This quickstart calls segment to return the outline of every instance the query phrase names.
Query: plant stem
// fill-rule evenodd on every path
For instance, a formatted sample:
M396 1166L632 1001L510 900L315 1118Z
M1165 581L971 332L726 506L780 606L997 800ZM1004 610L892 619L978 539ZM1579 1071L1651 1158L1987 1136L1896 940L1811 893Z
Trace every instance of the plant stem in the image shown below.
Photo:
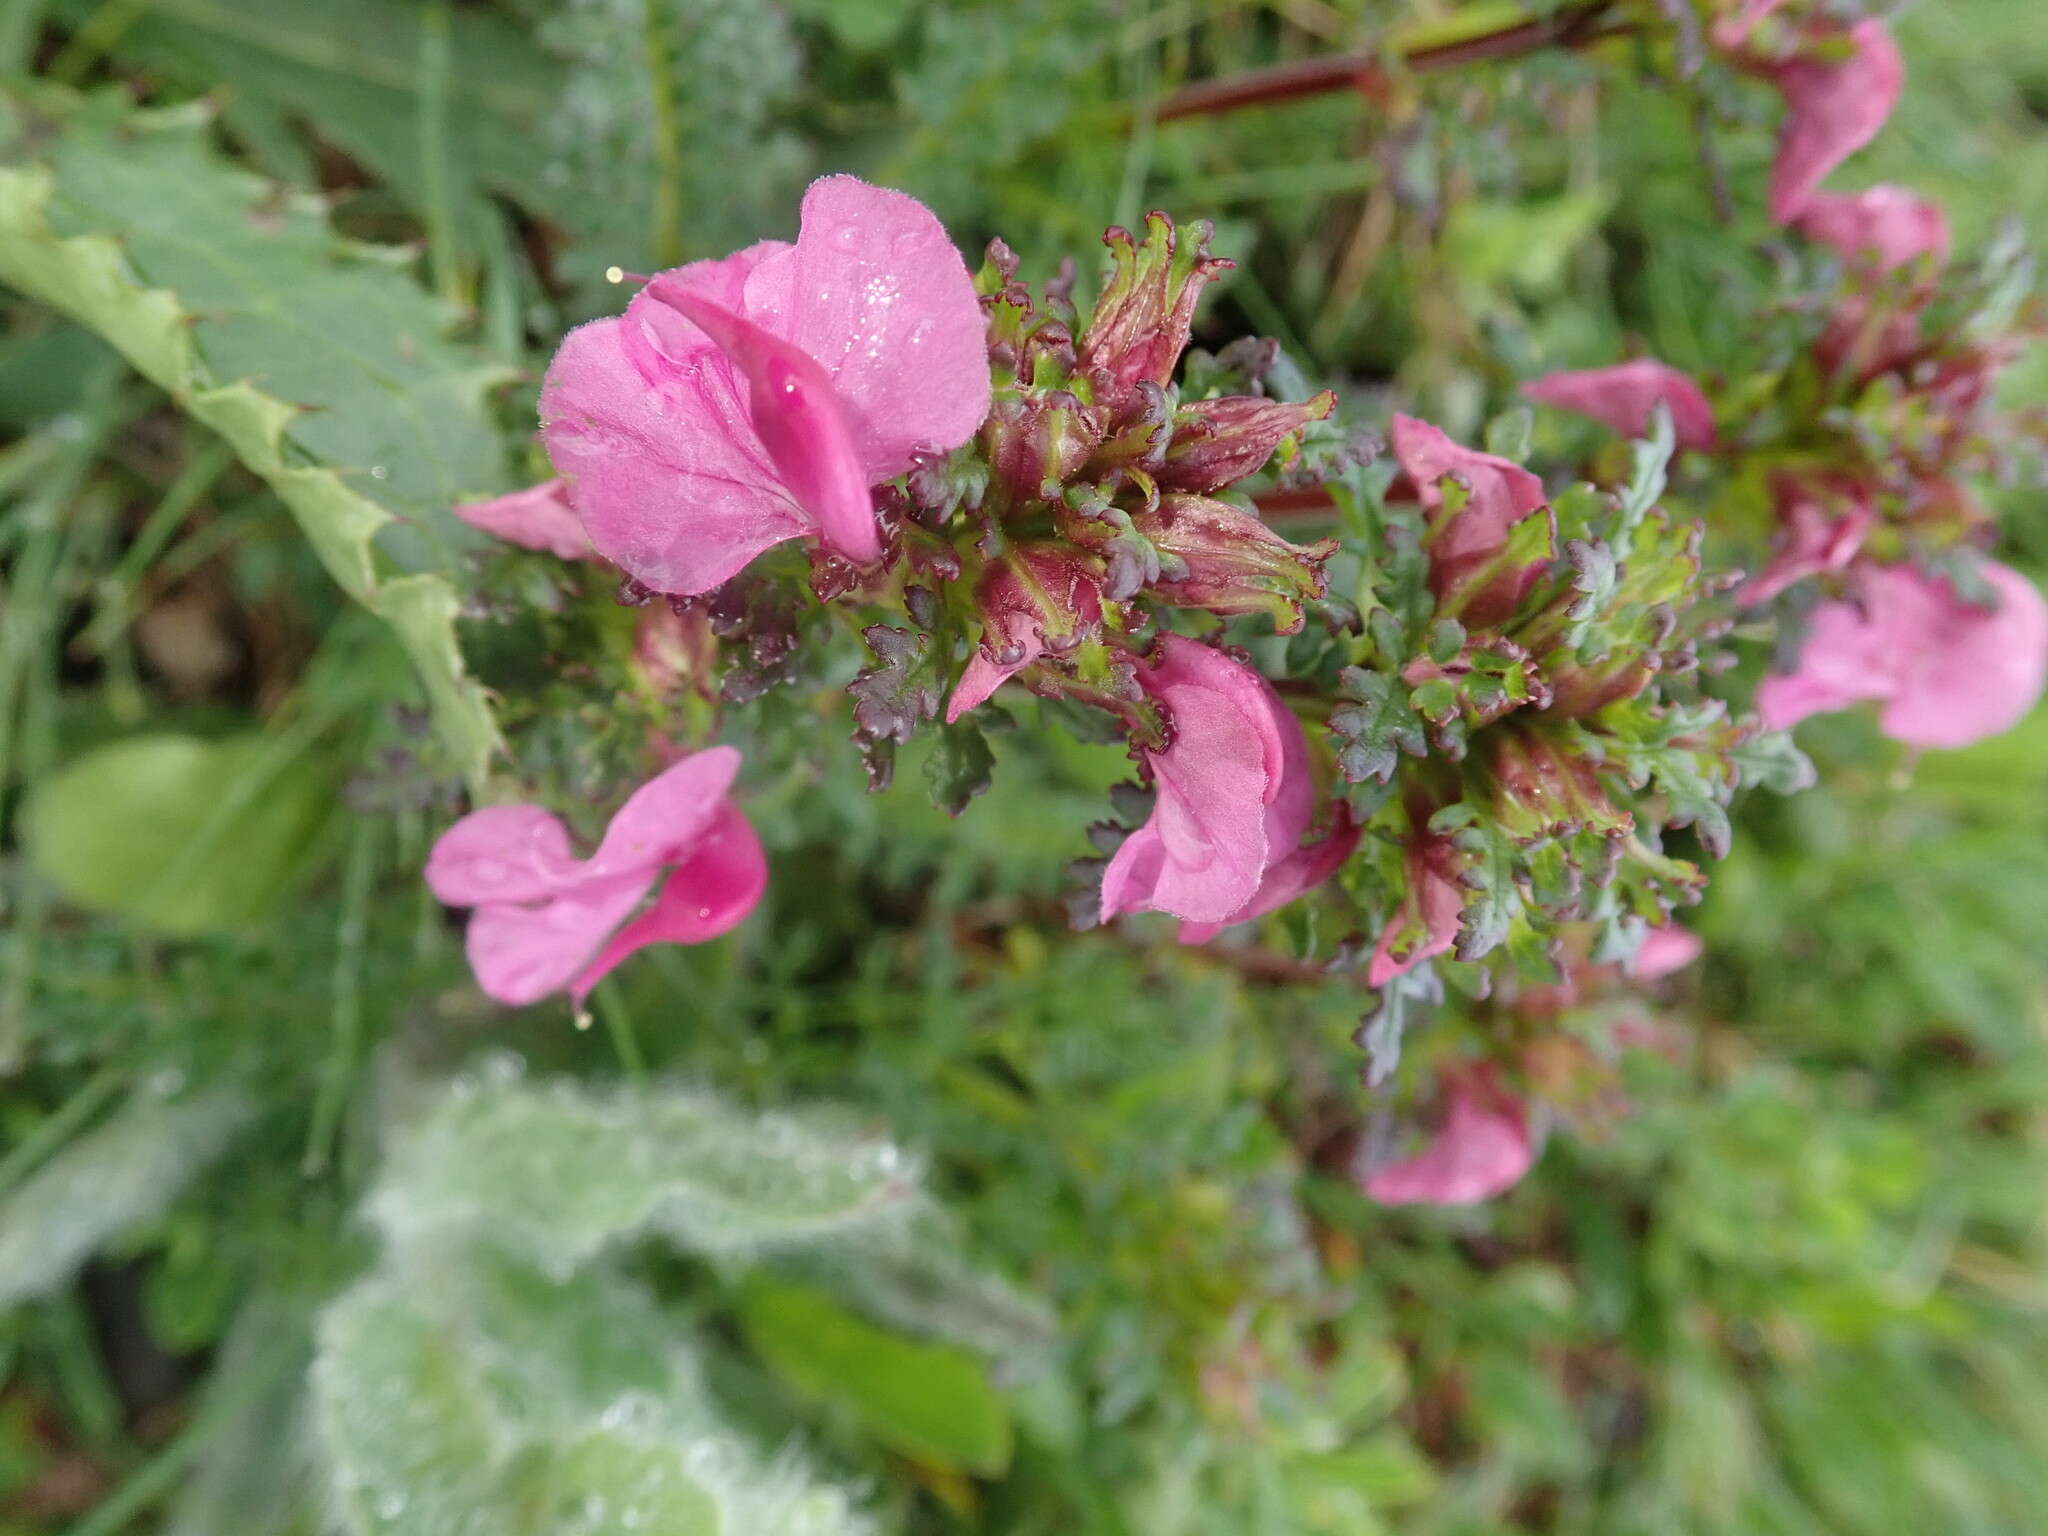
M1158 105L1153 119L1162 123L1182 118L1214 114L1349 89L1370 93L1384 87L1396 73L1428 74L1484 61L1520 57L1553 46L1581 48L1625 29L1602 24L1610 14L1609 0L1588 0L1545 17L1533 17L1497 31L1405 52L1363 51L1310 58L1191 84L1173 93Z

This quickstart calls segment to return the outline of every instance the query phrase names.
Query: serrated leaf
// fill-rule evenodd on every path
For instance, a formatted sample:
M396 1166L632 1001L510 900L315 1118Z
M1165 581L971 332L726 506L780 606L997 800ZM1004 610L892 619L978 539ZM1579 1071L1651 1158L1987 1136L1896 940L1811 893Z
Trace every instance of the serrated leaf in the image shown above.
M959 816L975 798L987 791L992 783L994 756L982 729L971 718L939 727L924 769L934 804L951 816Z
M916 1169L891 1142L842 1133L790 1116L750 1117L706 1095L675 1089L621 1089L599 1094L560 1083L543 1089L485 1081L453 1092L400 1148L370 1202L371 1214L397 1244L440 1238L457 1230L563 1273L617 1242L651 1231L691 1251L728 1254L815 1242L906 1214L917 1198Z
M66 1283L77 1267L125 1230L160 1214L192 1178L219 1157L250 1118L251 1106L239 1090L222 1086L175 1098L150 1087L138 1091L104 1124L71 1142L0 1201L0 1311Z
M999 1477L1009 1463L1012 1435L1007 1406L989 1383L983 1364L958 1349L909 1341L872 1325L811 1288L761 1280L748 1286L740 1301L740 1320L750 1343L798 1392L846 1407L887 1447L941 1470Z
M1418 758L1427 754L1425 723L1410 702L1408 688L1394 675L1347 667L1340 676L1340 698L1347 700L1330 717L1330 729L1339 739L1337 768L1349 784L1391 781L1402 754Z
M502 446L485 410L485 390L509 375L479 352L444 339L453 316L391 262L353 250L331 233L317 203L285 195L217 157L198 113L136 114L116 98L0 95L0 280L98 333L197 421L222 435L245 465L275 489L343 590L394 625L425 685L444 744L474 787L500 741L479 687L464 674L453 635L456 596L437 572L477 539L448 512L453 502L503 488Z

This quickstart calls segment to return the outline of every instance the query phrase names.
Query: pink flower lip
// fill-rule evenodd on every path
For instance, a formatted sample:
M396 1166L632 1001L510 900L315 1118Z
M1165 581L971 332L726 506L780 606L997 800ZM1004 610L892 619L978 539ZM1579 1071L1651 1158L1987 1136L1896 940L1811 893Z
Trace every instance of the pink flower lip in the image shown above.
M1481 1065L1444 1072L1447 1106L1442 1125L1428 1145L1414 1156L1385 1164L1367 1173L1361 1182L1365 1194L1381 1204L1469 1205L1496 1197L1520 1181L1534 1163L1535 1155L1524 1104L1500 1086L1490 1066Z
M989 410L991 387L981 309L965 265L931 212L912 197L833 175L807 190L797 242L766 241L718 260L696 262L654 276L622 315L591 322L564 338L540 396L544 443L598 552L655 591L694 595L721 585L762 551L785 539L809 536L858 565L883 553L869 488L906 473L921 454L947 451L972 437Z
M1646 434L1655 405L1662 402L1671 413L1677 447L1710 452L1717 438L1713 409L1691 376L1649 357L1602 368L1552 373L1522 386L1526 398L1584 415L1627 437L1638 438Z
M569 560L589 560L596 555L581 522L570 505L563 482L556 479L482 502L456 504L452 510L458 519L513 544Z
M1314 811L1306 738L1298 720L1259 673L1210 646L1173 634L1161 636L1156 664L1139 670L1142 687L1168 709L1174 728L1169 745L1146 755L1158 789L1152 816L1120 846L1104 871L1100 901L1104 919L1132 910L1164 911L1196 924L1232 923L1257 902L1271 866L1295 853Z
M1766 678L1756 694L1759 713L1770 728L1788 728L1812 714L1839 710L1864 701L1880 702L1879 729L1896 740L1923 748L1958 748L2009 729L2033 707L2048 680L2048 605L2032 582L2012 568L1986 559L1978 569L1998 600L1994 610L1963 602L1947 578L1929 576L1910 566L1861 565L1852 571L1851 600L1828 601L1815 610L1795 671Z
M1867 18L1846 29L1847 56L1839 60L1797 58L1763 69L1785 96L1787 111L1770 180L1770 212L1776 223L1789 223L1798 218L1829 173L1874 138L1891 113L1903 88L1904 64L1896 44L1882 21Z
M537 805L504 805L473 811L444 832L429 855L424 877L437 899L451 906L474 907L466 942L471 967L486 996L516 1007L566 989L579 1005L595 983L631 953L651 942L701 943L738 925L758 902L766 884L766 861L754 831L726 794L739 766L739 753L730 747L715 747L684 757L638 789L612 819L595 854L578 861L561 820ZM666 869L669 873L651 905L633 915Z

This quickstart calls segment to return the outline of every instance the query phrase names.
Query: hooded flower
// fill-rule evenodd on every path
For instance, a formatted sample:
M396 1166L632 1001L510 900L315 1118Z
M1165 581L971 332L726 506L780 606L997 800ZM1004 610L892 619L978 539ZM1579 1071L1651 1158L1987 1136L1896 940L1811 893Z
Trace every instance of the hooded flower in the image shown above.
M549 370L540 401L544 443L598 552L656 591L694 595L719 585L774 543L809 535L858 565L882 553L869 488L908 471L919 456L956 447L974 434L989 409L990 383L981 311L965 266L930 210L903 194L834 175L813 183L805 196L798 242L765 241L725 258L694 263L657 275L620 315L583 325L566 337Z
M1426 1148L1414 1156L1382 1165L1368 1174L1361 1183L1367 1196L1383 1204L1467 1205L1493 1198L1515 1185L1531 1168L1535 1155L1522 1102L1500 1086L1491 1066L1480 1065L1444 1073L1447 1107L1442 1125Z
M1965 603L1946 578L1927 575L1907 565L1865 566L1855 571L1851 599L1824 603L1815 611L1795 672L1766 678L1757 693L1758 709L1769 728L1786 728L1815 713L1838 710L1862 701L1881 701L1880 728L1890 737L1917 747L1957 748L2009 729L2033 706L2048 678L2048 607L2030 580L2000 563L1985 560L1978 569L1999 598L1995 610Z
M1632 963L1633 974L1641 981L1659 980L1692 964L1703 952L1703 943L1694 933L1675 924L1667 924L1650 928L1639 945Z
M1645 436L1655 406L1662 401L1671 413L1677 447L1711 451L1717 433L1712 408L1691 376L1648 357L1604 368L1552 373L1522 386L1527 398L1586 416L1629 438Z
M1161 637L1156 664L1138 669L1142 686L1170 715L1171 735L1165 747L1145 752L1158 790L1153 815L1118 848L1104 871L1100 909L1105 919L1133 910L1165 911L1197 924L1225 924L1256 915L1269 870L1294 854L1311 820L1313 795L1305 736L1297 719L1258 672L1208 646L1172 633Z
M483 502L459 504L452 509L456 518L506 541L528 549L549 553L565 560L591 559L595 552L581 522L569 502L563 481L556 479Z
M1764 570L1742 587L1739 599L1746 604L1762 604L1808 576L1846 569L1860 550L1877 516L1868 490L1860 485L1839 486L1795 476L1774 476L1772 486L1779 527L1776 550Z
M1070 650L1099 626L1102 612L1099 563L1083 553L1050 545L1021 545L989 564L977 584L976 597L983 619L983 633L949 700L946 717L949 724L986 701L1005 680L1037 661L1049 648L1057 654Z
M1947 259L1952 237L1942 208L1895 185L1879 185L1855 194L1814 193L1794 222L1802 236L1834 249L1846 263L1861 264L1874 260L1880 270L1889 271L1930 255L1938 265Z
M1867 18L1823 43L1847 49L1837 56L1801 55L1759 68L1785 96L1787 111L1770 180L1771 217L1782 225L1799 217L1829 172L1873 139L1894 108L1903 86L1904 66L1897 46L1883 22Z
M1375 989L1408 972L1425 960L1451 951L1458 937L1465 893L1458 877L1454 846L1448 838L1421 830L1409 838L1405 859L1407 888L1402 905L1394 911L1381 931L1367 974L1367 984Z
M647 943L702 943L735 927L756 906L766 882L766 859L751 827L727 795L741 756L731 747L715 747L684 758L637 790L613 818L597 851L586 861L574 857L563 822L537 805L492 806L465 816L440 837L430 854L424 876L437 899L451 906L475 907L466 936L469 962L483 992L506 1005L524 1005L566 988L578 1003L617 964ZM633 915L656 882L662 882L650 906Z
M1517 562L1510 554L1510 531L1529 517L1545 514L1546 498L1539 477L1507 459L1463 447L1431 424L1399 414L1392 418L1393 451L1430 520L1431 587L1442 605L1458 598L1458 614L1469 627L1481 627L1508 619L1548 566L1547 542L1545 558ZM1446 480L1462 488L1455 499L1445 496Z

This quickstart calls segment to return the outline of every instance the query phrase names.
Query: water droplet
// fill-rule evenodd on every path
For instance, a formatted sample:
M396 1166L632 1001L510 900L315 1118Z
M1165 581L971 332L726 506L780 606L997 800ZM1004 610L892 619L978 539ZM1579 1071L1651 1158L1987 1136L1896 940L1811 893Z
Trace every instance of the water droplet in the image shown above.
M370 470L371 478L381 481L388 479L389 471L385 465L373 465Z
M892 242L892 249L898 256L906 256L914 252L920 247L922 236L917 232L910 229L897 233Z
M851 251L859 250L865 243L865 234L858 224L849 222L838 227L833 233L832 239L841 250Z
M388 1521L395 1521L405 1512L406 1500L402 1492L392 1490L380 1495L376 1502L376 1512L381 1519Z

